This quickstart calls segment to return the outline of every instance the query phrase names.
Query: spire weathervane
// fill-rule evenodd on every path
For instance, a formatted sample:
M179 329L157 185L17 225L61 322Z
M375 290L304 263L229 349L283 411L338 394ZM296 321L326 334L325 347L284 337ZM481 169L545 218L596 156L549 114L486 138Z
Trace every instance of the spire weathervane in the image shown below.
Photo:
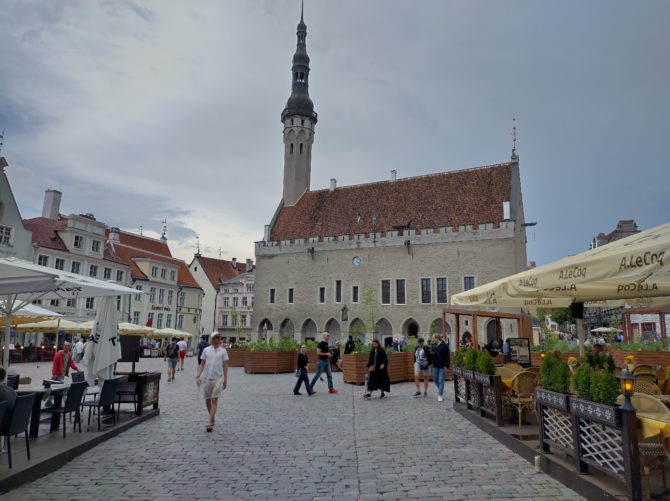
M5 132L4 129L1 133L0 131L0 152L2 151L2 147L4 143L4 136Z
M167 225L167 219L163 219L162 221L163 225L163 230L161 235L161 239L166 239Z
M196 244L196 255L200 256L200 249L199 234L196 234L197 241Z
M513 142L512 154L511 158L513 161L518 160L518 156L516 152L516 144L517 136L516 123L516 119L514 116L513 118L512 136Z

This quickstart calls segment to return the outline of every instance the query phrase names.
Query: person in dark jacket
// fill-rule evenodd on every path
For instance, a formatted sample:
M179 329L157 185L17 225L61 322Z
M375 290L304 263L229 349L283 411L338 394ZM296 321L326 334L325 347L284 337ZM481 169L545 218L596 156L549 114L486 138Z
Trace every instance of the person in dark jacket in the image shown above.
M425 346L425 342L423 338L418 338L418 345L414 353L414 379L416 387L416 391L414 395L416 397L421 395L420 386L420 381L423 377L424 389L423 396L426 397L429 384L430 374L429 367L431 364L431 355L429 349Z
M388 359L385 351L377 340L372 341L372 348L367 365L369 378L367 388L367 392L364 397L370 400L372 391L381 390L380 399L385 397L385 392L390 392L390 381L388 373Z
M438 334L434 334L432 340L431 354L433 367L433 379L438 389L438 401L443 402L444 392L445 371L450 365L449 347L442 336Z
M297 371L299 372L298 379L294 387L293 391L294 395L302 395L299 390L303 382L304 382L306 390L309 396L311 396L316 392L311 388L308 377L307 372L309 368L309 362L308 357L306 353L306 346L301 344L300 351L297 358Z
M209 344L208 339L207 341L208 336L204 335L203 335L200 342L199 342L197 346L197 350L198 366L199 366L202 360L201 361L201 356L203 351Z
M344 354L352 354L355 348L355 343L352 335L349 335L347 341L345 345Z

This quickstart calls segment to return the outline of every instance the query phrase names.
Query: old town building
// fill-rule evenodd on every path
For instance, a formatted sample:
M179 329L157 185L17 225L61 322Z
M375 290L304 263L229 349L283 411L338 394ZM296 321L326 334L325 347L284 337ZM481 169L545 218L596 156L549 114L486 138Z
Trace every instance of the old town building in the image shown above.
M333 178L329 188L312 191L310 186L312 151L318 117L308 91L310 66L306 48L307 29L302 17L297 29L297 45L292 68L292 92L281 115L284 143L284 175L282 200L261 241L256 242L256 295L253 320L253 334L262 336L277 332L300 339L314 338L320 330L328 330L337 337L351 332L369 340L374 335L382 338L423 334L442 329L441 314L451 295L526 269L526 239L518 155L513 148L511 161L499 164L401 179L394 170L389 179L373 183L339 187ZM495 323L483 319L479 331L495 336ZM514 336L516 327L514 323L502 322L502 336ZM471 328L464 317L460 332L467 333ZM452 318L447 320L446 331L455 332Z
M217 307L219 303L218 296L220 284L224 281L232 279L251 268L251 261L249 258L245 264L238 262L236 258L229 260L211 258L203 256L198 251L189 266L189 269L195 279L200 285L204 293L202 304L202 325L206 333L210 333L217 328L217 319L221 317L216 315Z
M227 280L221 281L217 298L216 314L217 330L232 342L250 339L253 320L254 294L255 288L254 271L249 259L247 265L247 271Z
M14 257L26 260L31 261L33 256L32 237L31 231L25 227L5 170L8 164L4 157L0 157L0 258L9 257Z

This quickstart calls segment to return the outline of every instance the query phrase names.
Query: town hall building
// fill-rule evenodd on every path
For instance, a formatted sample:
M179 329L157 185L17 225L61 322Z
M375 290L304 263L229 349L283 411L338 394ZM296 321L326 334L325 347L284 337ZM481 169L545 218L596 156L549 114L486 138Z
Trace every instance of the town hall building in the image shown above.
M318 116L308 92L310 61L306 48L307 29L302 16L297 28L297 47L292 64L292 92L281 115L284 147L284 171L282 199L261 240L255 244L256 267L253 335L260 338L276 335L294 336L297 340L317 337L319 332L326 330L338 341L352 333L368 343L373 337L386 341L392 337L423 335L442 331L442 310L448 306L451 295L526 269L526 239L518 155L513 148L510 162L422 176L399 178L393 170L387 180L351 186L338 186L334 178L327 189L311 190L312 148ZM496 337L496 323L482 318L477 331ZM502 321L498 337L516 337L516 324ZM455 318L448 317L445 328L454 347ZM460 333L472 331L468 318L461 317Z

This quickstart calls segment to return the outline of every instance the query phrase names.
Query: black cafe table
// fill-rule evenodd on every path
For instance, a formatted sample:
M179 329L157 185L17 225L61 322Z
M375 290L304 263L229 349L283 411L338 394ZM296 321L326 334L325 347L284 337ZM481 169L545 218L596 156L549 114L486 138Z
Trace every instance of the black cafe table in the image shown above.
M36 397L34 400L29 429L29 435L32 439L38 437L41 412L41 405L43 400L51 393L54 398L53 403L54 407L62 406L63 396L67 393L68 387L64 385L60 385L50 388L45 388L42 386L35 386L21 385L17 391L17 395L23 395L35 393ZM57 431L60 427L60 413L52 413L50 431Z

